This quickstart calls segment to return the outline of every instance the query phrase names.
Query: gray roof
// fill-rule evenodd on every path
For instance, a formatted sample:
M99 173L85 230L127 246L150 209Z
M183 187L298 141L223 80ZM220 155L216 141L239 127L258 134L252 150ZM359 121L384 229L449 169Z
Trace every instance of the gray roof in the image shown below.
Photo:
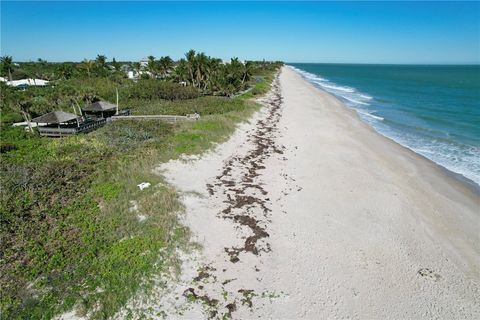
M111 110L116 109L116 105L108 102L102 101L97 101L83 108L84 111L95 111L99 112L103 111L107 111Z
M77 119L77 116L74 114L61 111L54 111L35 118L31 120L32 122L43 123L49 123L51 124L62 123L70 121Z

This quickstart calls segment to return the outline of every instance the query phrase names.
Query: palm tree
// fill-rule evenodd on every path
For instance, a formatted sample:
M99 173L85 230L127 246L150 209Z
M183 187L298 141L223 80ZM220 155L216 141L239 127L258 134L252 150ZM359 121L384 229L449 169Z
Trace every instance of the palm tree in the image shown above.
M95 66L95 61L91 60L84 59L82 62L81 64L80 62L79 68L85 70L89 78L90 78L91 74L91 72Z
M205 93L219 94L226 95L231 95L245 88L246 83L249 81L252 73L253 65L250 63L245 64L237 58L233 58L229 63L223 64L222 60L211 57L202 52L198 53L193 50L189 50L185 55L186 59L179 60L174 73L177 79L185 79L189 84Z
M141 62L133 62L131 66L133 70L136 74L138 78L140 76L140 72L142 68L141 64L139 63Z
M14 67L12 56L4 56L0 58L0 62L2 63L2 72L4 72L8 74L10 82L11 80L12 82L12 74Z
M206 81L210 91L213 93L215 90L216 85L218 85L220 76L221 76L223 70L222 69L223 65L222 64L222 60L217 58L210 58L209 56L208 67L208 72Z
M94 88L90 87L80 87L78 90L78 92L75 97L77 99L79 98L87 104L90 104L96 101L100 100L96 94Z
M237 58L232 58L230 63L225 64L221 77L220 86L220 92L224 94L229 96L243 89L244 87L244 83L243 79L248 77L248 75L245 75L245 67L243 63Z
M162 78L166 78L167 76L170 72L173 67L174 63L174 61L168 56L163 56L165 57L161 57L158 62Z
M70 64L66 63L62 63L58 68L57 72L58 72L59 77L65 80L66 80L70 79L73 74L73 66Z
M249 61L247 61L244 65L244 69L243 74L244 72L242 79L242 83L244 83L250 80L252 74L253 68L253 64Z
M101 67L99 68L104 68L106 67L106 63L107 57L104 55L97 55L95 62L96 62L97 66Z
M187 67L189 76L189 81L195 88L196 86L194 74L195 70L194 72L196 61L196 54L195 50L191 49L185 55L187 63Z
M105 55L97 55L96 59L95 60L95 67L94 69L97 76L107 76L107 71L108 71L106 62L107 58Z
M225 69L226 69L225 65L222 64L220 59L212 59L211 64L212 64L211 68L215 71L211 73L208 84L210 93L214 94L223 94L224 89L226 81L226 73Z
M118 63L114 57L112 60L111 66L112 65L115 69L115 71L120 71L121 67L121 64L119 62Z
M186 82L188 79L188 73L189 75L187 61L184 59L180 59L177 63L174 70L174 75L175 79L179 81Z
M151 55L146 58L148 58L147 67L148 70L154 78L156 78L157 72L157 61L156 61L154 56Z
M47 65L47 61L43 59L39 58L37 59L37 63L38 63L43 67L45 67Z
M197 84L198 88L202 90L206 90L206 86L208 77L209 69L209 57L208 57L202 52L203 53L198 53L195 59L196 60L195 77Z

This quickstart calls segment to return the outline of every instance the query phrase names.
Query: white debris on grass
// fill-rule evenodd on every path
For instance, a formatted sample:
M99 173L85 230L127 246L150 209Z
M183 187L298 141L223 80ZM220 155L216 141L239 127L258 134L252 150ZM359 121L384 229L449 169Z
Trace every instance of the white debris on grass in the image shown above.
M135 200L131 200L130 203L131 207L129 209L130 212L133 212L138 213L136 217L137 217L138 221L141 222L145 221L148 217L148 216L139 212L139 206L137 201Z
M139 208L138 206L138 202L134 200L131 200L130 203L131 207L129 209L130 212L138 212Z
M137 185L140 189L141 190L143 190L151 186L151 183L147 182L143 182Z
M54 318L56 320L82 320L85 318L80 315L79 316L80 312L76 309L74 307L74 309L68 312L66 312Z
M138 214L137 217L138 221L141 222L145 221L148 217L147 216L142 214Z

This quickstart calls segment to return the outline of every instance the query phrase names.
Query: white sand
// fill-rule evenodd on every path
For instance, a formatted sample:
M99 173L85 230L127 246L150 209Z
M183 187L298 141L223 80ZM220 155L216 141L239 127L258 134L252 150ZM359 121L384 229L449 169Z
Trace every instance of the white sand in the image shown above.
M266 106L247 124L242 124L231 139L200 159L188 162L173 161L160 167L168 180L182 192L186 210L185 222L203 248L193 258L186 258L181 282L169 295L140 304L153 316L162 310L171 318L195 319L208 316L203 307L210 299L217 299L209 309L221 318L230 309L234 319L266 318L281 319L480 319L480 198L434 164L380 135L359 120L356 114L331 95L313 87L286 66L280 74L280 88L283 101L279 110L271 112L273 95L265 98ZM238 262L233 263L224 248L243 248L253 233L252 229L229 216L249 216L268 235L253 243L254 250L238 253ZM187 304L182 294L188 287L204 302ZM207 269L199 281L192 281L202 267ZM182 308L181 315L168 306L173 304ZM258 153L259 143L271 146ZM255 141L255 135L264 139Z

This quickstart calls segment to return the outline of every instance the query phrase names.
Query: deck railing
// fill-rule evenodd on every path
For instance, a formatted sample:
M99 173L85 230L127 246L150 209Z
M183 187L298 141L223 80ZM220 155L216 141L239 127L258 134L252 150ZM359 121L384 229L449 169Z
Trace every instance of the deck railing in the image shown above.
M129 115L131 110L123 110L117 115L110 118L100 118L95 120L91 120L78 126L70 125L68 126L64 125L59 127L45 126L39 126L38 131L41 136L59 137L64 136L90 132L104 125L107 121L124 120L124 119L131 120L157 120L169 123L174 123L188 121L194 121L198 120L200 116L197 114L189 114L185 116L169 115Z
M119 115L111 117L112 121L119 120L158 120L163 122L174 123L186 121L195 121L199 119L199 115L195 114L191 114L191 115L182 116L172 115L133 115L125 116Z
M49 126L38 127L38 130L41 136L48 136L57 137L67 135L72 135L82 133L86 133L94 130L106 124L106 119L101 119L91 122L85 123L77 127L47 127Z

